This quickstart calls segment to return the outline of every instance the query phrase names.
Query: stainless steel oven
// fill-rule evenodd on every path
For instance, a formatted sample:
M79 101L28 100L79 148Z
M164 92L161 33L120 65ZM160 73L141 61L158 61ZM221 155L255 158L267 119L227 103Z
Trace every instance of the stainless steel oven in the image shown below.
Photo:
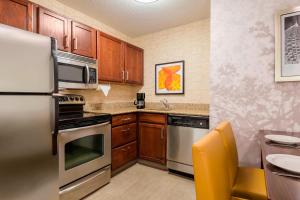
M59 132L57 137L57 141L59 162L59 177L60 199L75 200L80 199L90 193L106 184L110 181L111 171L111 116L107 114L100 114L84 113L82 103L84 100L82 96L76 95L66 95L59 98Z
M97 61L97 60L77 55L66 52L58 51L57 57L58 61L58 80L60 89L96 89L98 85Z
M60 186L63 186L82 177L95 171L103 167L107 166L111 164L111 134L111 126L109 121L104 123L98 124L90 126L83 127L64 130L60 131L58 137L59 158Z

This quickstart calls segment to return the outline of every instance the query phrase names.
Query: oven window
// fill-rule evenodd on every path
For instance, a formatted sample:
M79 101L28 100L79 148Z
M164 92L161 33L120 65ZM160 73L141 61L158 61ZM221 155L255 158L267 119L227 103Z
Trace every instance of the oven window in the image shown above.
M65 170L67 170L75 167L93 160L103 156L104 154L104 135L100 134L97 135L87 136L70 142L66 144L65 145Z
M85 75L85 68L81 66L77 66L73 65L59 63L58 70L58 77L59 81L64 82L82 83L85 83L84 77Z

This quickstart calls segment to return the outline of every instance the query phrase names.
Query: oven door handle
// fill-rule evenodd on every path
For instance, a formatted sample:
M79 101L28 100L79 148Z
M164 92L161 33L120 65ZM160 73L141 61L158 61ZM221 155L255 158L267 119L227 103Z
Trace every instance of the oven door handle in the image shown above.
M72 132L82 130L93 128L95 128L105 126L110 124L110 122L106 122L104 123L103 123L95 125L83 127L68 129L64 130L60 130L59 133Z
M86 70L87 74L86 72L86 84L89 84L90 80L90 72L88 64L85 65Z

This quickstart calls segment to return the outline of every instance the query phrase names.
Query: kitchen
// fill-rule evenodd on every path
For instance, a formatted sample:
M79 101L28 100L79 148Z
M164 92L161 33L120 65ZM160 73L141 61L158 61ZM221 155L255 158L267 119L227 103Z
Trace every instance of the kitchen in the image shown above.
M251 166L251 173L257 173L256 181L260 183L245 189L239 193L233 190L231 199L267 199L267 191L270 181L263 158L265 151L257 133L266 130L298 132L296 113L289 120L295 122L286 129L284 123L277 124L272 120L266 120L264 115L261 120L267 121L266 125L249 119L255 118L249 109L246 116L235 114L243 110L241 104L246 99L250 105L250 98L237 87L239 79L231 70L236 70L238 75L247 77L239 83L245 92L250 87L242 85L251 71L239 71L233 55L227 56L220 51L226 52L226 46L231 48L228 54L233 54L240 43L233 46L235 40L225 26L241 25L229 22L220 25L220 16L213 11L220 9L214 0L169 1L165 0L88 0L0 0L0 102L2 106L0 110L0 199L25 200L45 199L49 200L154 199L199 199L199 164L195 145L214 134L214 130L222 132L219 124L228 119L233 125L234 137L237 141L238 161L241 166ZM259 20L241 30L247 30L248 37L255 37L254 43L260 39L259 31L264 31L265 37L273 37ZM275 10L298 5L290 0L289 4L263 5L271 24ZM292 191L291 199L297 199L298 179L286 181L297 189ZM275 89L282 93L292 86L284 86ZM272 82L259 88L274 87L273 75ZM270 79L269 73L260 73L266 80ZM255 61L246 59L250 67ZM278 114L279 121L286 119ZM227 43L224 35L232 40ZM255 103L264 101L258 97ZM233 17L224 10L228 18ZM235 26L235 34L240 33ZM200 195L210 190L206 188ZM268 60L260 55L260 59Z
M189 175L193 173L192 167L191 148L186 152L184 145L191 144L208 132L208 111L209 103L207 74L209 61L209 2L199 2L206 7L205 16L194 16L190 23L175 27L165 23L154 27L148 33L159 32L151 37L146 33L139 33L141 23L135 25L135 29L126 28L146 37L130 37L83 13L71 7L72 2L46 1L25 1L5 0L0 3L1 23L25 30L26 32L5 27L1 34L5 40L3 46L11 46L0 52L6 58L1 61L11 66L10 70L0 72L4 74L12 73L12 68L17 71L20 64L26 66L30 65L19 80L22 84L14 88L2 87L2 94L9 99L13 98L19 103L12 113L12 107L7 106L6 114L13 117L16 112L25 117L34 111L19 109L40 103L44 114L42 119L31 118L36 122L30 127L21 125L18 129L39 130L46 126L46 119L50 120L53 127L48 127L53 134L53 144L47 143L52 152L52 156L57 159L47 167L40 166L40 172L47 170L59 177L51 183L46 179L38 183L42 186L46 180L50 188L35 188L42 193L49 193L49 199L80 199L85 197L109 183L112 177L116 177L128 169L136 167L157 170L163 174L168 173L168 167ZM181 61L185 80L181 80L182 88L181 94L159 95L154 92L155 78L154 65L161 63ZM168 132L177 133L169 141L177 142L180 134L175 125L170 128L167 121L178 123L182 119L182 126L189 138L180 145L184 154L176 157L178 149L167 143ZM4 199L20 199L21 192L12 192L11 188L17 184L13 181L2 188L1 193ZM1 149L7 151L25 151L33 146L29 141L38 131L26 140L19 135L18 141L23 141L24 146ZM127 4L137 9L149 9L149 5L134 1ZM33 190L21 199L41 199ZM37 70L36 66L46 65L50 66L54 65L54 71L42 69ZM25 173L19 184L26 182L26 175L40 179L40 174L34 175ZM22 59L11 62L11 54L22 55ZM2 78L1 83L12 84L11 79L7 76ZM193 191L191 178L181 178L189 183L189 190ZM156 46L155 55L152 45L160 42L162 54ZM50 117L45 112L55 104L55 112L50 110ZM56 183L59 189L56 196L52 194ZM167 160L168 148L170 153L175 161ZM185 127L190 121L194 121L193 127ZM171 11L172 5L164 5L166 10ZM32 103L23 101L19 102L23 98L29 98ZM176 159L183 159L181 168ZM182 48L177 54L173 51L177 48ZM171 36L182 45L170 40ZM47 43L47 37L53 37L51 41ZM40 95L47 100L39 101ZM33 150L26 155L36 154ZM28 172L34 172L28 165ZM8 119L2 123L12 123ZM12 177L8 172L4 177ZM8 170L6 165L1 171ZM167 35L163 41L162 34ZM203 76L200 81L198 74ZM31 32L40 34L34 36ZM192 132L204 129L198 133ZM37 108L36 112L43 112ZM54 164L58 163L57 170ZM50 54L52 59L47 59Z

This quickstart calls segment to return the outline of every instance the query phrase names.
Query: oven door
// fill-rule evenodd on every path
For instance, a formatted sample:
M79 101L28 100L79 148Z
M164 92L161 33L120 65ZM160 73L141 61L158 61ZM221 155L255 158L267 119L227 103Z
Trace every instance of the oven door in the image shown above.
M59 183L61 187L69 183L89 174L106 166L111 164L111 125L108 121L107 123L65 130L60 131L58 135L59 168Z

